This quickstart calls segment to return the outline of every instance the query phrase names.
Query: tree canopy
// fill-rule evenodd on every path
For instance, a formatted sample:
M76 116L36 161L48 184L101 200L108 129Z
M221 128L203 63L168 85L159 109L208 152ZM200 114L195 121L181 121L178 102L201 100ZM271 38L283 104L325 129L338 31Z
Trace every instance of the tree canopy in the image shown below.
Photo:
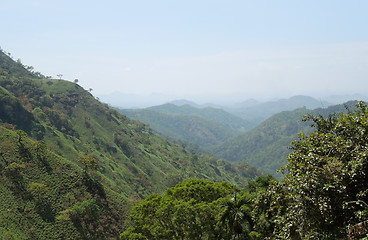
M234 191L240 191L235 187L225 183L214 183L209 181L191 179L184 183L181 183L172 188L168 189L164 195L154 194L150 196L134 208L131 215L132 226L125 232L121 235L121 239L216 239L229 239L230 235L226 230L220 226L219 217L221 210L221 203L225 201L226 197L234 193Z
M286 174L284 181L270 189L274 200L273 205L278 207L278 211L282 210L284 213L277 216L277 227L275 231L280 237L298 239L336 239L346 237L354 225L364 222L368 219L367 209L368 195L368 108L363 102L359 102L355 111L346 114L332 115L325 117L308 115L304 120L313 120L316 131L307 136L301 133L299 140L293 142L293 152L288 157L288 163L284 170ZM367 228L360 233L367 234Z

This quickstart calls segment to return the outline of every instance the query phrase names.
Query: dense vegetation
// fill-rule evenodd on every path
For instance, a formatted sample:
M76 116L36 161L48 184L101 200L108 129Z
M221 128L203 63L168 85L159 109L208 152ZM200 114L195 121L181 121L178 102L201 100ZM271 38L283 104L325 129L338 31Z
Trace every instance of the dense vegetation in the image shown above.
M239 118L220 109L212 108L211 107L203 108L187 105L178 106L173 104L165 104L144 109L128 110L117 110L129 116L149 124L153 129L167 136L177 139L184 140L184 142L194 148L199 152L205 152L218 158L233 162L247 162L255 166L266 174L271 174L281 179L281 174L276 172L280 167L286 164L286 155L292 152L289 147L291 142L297 139L299 132L310 133L312 130L307 123L301 121L304 114L310 113L318 115L326 116L331 113L341 112L346 111L345 105L353 110L355 102L349 102L343 105L339 105L311 110L304 107L289 111L280 112L270 117L253 129L249 130L250 124ZM289 109L304 104L312 108L323 104L310 97L296 96L289 99L266 103L253 106L254 110L264 111L266 115L279 109ZM199 147L192 145L197 143Z
M262 222L252 220L253 202L256 196L255 194L265 190L273 178L269 176L264 177L260 177L255 181L249 183L246 191L242 191L234 186L224 183L215 183L203 180L190 180L184 183L179 184L173 188L168 189L164 195L153 194L143 201L133 209L131 216L132 226L121 235L121 239L231 239L235 236L239 237L244 236L248 237L253 236L259 236L258 227L262 225Z
M153 193L163 193L166 189L190 178L201 178L216 182L226 181L243 187L247 180L258 175L257 170L245 163L233 164L210 157L197 155L183 145L176 144L156 134L146 125L140 122L131 120L98 101L88 92L75 83L62 80L51 79L29 71L22 63L13 61L8 55L0 51L0 120L2 135L0 163L1 167L0 176L4 181L0 182L2 200L9 204L1 206L0 211L2 218L1 233L16 238L31 238L27 231L34 232L35 239L59 239L71 232L70 238L101 239L99 232L105 232L105 238L116 236L123 230L129 205L144 198ZM46 210L39 208L41 200L37 200L37 196L47 198ZM37 151L45 151L46 157L41 156ZM78 215L84 215L82 220L74 217ZM114 218L106 220L104 216ZM52 228L59 229L52 233Z
M210 153L218 158L222 158L229 161L238 162L245 161L255 166L266 173L281 177L276 171L287 163L286 156L293 151L290 148L290 143L298 138L298 133L303 132L307 134L314 130L310 127L311 122L302 122L303 115L308 114L319 116L327 116L335 113L346 112L355 108L356 101L352 101L345 104L310 110L302 108L291 111L285 111L274 115L263 122L255 128L245 133L239 135L228 140L223 143L209 149Z
M72 162L59 156L48 150L44 142L31 140L23 130L14 130L12 125L4 124L0 129L0 200L1 204L0 213L0 236L4 239L75 239L79 238L90 239L102 239L117 236L121 230L127 209L123 209L122 202L128 202L109 189L101 185L100 179L92 169L87 172L83 171Z
M331 115L327 117L309 115L304 119L312 121L316 130L308 135L300 134L299 140L293 142L293 152L288 155L288 164L284 167L285 179L279 182L273 181L272 177L260 177L256 180L249 182L245 189L240 190L230 185L213 184L209 182L192 180L170 189L163 195L152 195L135 207L131 215L131 227L121 235L121 239L308 239L368 239L368 157L368 107L360 101L356 110L347 114ZM152 224L150 229L147 224Z
M293 140L297 139L297 134L304 129L307 129L308 126L301 121L303 115L309 112L306 108L302 108L293 111L276 114L262 123L257 127L245 133L230 139L227 141L211 149L210 152L219 158L223 158L229 161L246 161L251 163L260 168L263 171L275 175L277 170L286 163L286 157L291 151L288 147Z
M309 115L306 119L313 120L316 131L308 135L301 134L299 140L293 143L293 152L288 157L288 164L285 168L286 174L284 181L270 190L273 195L274 205L286 212L281 216L277 216L279 234L284 237L289 236L293 238L310 239L332 239L345 238L349 232L349 236L367 234L368 205L367 179L368 163L367 159L368 133L368 110L366 105L359 103L358 110L346 114L342 113L336 116L332 115L326 118Z
M62 80L50 79L32 71L20 62L15 62L0 50L0 236L4 239L109 239L114 238L129 239L340 239L368 239L368 107L360 101L355 109L348 107L343 114L341 105L325 111L320 109L305 117L305 122L314 124L314 129L300 134L298 139L292 143L291 153L287 156L287 164L283 169L284 177L282 181L277 181L271 176L259 176L251 182L259 173L246 163L234 164L206 156L199 156L188 149L156 134L145 124L131 120L97 101L90 93L74 83ZM258 127L264 130L261 139L255 133L255 143L263 144L278 135L289 137L306 126L300 122L296 126L293 119L298 119L305 109L281 113ZM272 130L266 128L276 123Z

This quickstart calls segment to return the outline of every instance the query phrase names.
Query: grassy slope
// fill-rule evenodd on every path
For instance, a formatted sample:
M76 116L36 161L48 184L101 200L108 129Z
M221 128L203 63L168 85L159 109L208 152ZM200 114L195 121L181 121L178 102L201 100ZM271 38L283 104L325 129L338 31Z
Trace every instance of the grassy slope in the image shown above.
M71 205L93 197L106 212L105 216L115 217L114 213L124 212L120 207L132 201L139 200L154 192L162 193L169 187L189 178L203 178L213 181L225 181L241 186L245 184L247 178L251 178L258 174L256 170L246 164L234 165L208 157L199 157L181 146L173 143L153 133L145 124L131 120L99 102L89 93L76 84L67 81L41 78L28 74L22 74L21 67L18 63L12 62L18 66L2 67L0 74L0 123L10 129L4 131L3 139L11 139L9 143L2 142L4 148L14 149L17 145L13 128L24 130L33 140L28 139L28 146L34 140L42 140L50 151L47 160L52 168L48 173L32 156L22 172L25 188L17 188L8 178L4 169L14 162L21 164L23 157L15 151L6 151L5 159L2 157L0 176L2 180L0 193L2 202L10 203L1 205L0 212L3 229L1 231L20 238L29 232L35 232L36 236L41 236L44 231L46 239L59 238L54 234L74 232L69 236L77 236L76 227L68 223L59 222L54 219L60 211L71 207ZM45 184L47 191L46 196L50 196L49 208L52 218L41 221L34 198L27 196L27 186L32 182ZM82 171L78 162L79 155L92 154L100 164L94 178L99 182L87 181L79 176ZM102 229L108 237L122 229L115 219L105 226L101 223ZM95 188L102 189L107 195L107 199L92 195ZM113 210L105 210L102 199L108 202ZM9 58L0 52L0 64L4 58L9 66ZM124 220L124 214L119 214L120 221ZM59 230L53 230L46 234L51 227ZM69 196L73 200L68 200L65 196ZM16 69L11 71L3 69Z
M12 129L12 125L4 124L8 129L0 126L0 200L1 204L0 225L0 236L17 239L78 239L88 227L84 226L80 228L71 221L60 221L56 218L63 210L72 208L76 203L89 199L95 199L101 210L100 217L95 226L90 226L94 237L99 238L118 236L122 228L122 222L126 213L122 207L122 202L126 201L108 188L103 188L97 180L98 176L87 177L79 167L72 162L60 157L44 148L36 148L41 143L24 136L19 140L18 132ZM31 188L36 185L41 184L41 188Z

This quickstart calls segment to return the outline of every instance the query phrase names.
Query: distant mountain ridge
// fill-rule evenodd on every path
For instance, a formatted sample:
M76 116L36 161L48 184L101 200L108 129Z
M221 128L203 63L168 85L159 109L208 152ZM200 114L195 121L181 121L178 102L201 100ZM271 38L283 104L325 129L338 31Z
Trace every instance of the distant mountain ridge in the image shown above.
M201 146L212 146L218 144L239 133L244 132L252 127L251 123L248 122L223 110L210 107L200 108L194 107L190 105L184 105L180 106L168 103L162 105L141 109L132 110L116 109L121 113L125 114L129 117L139 120L151 126L152 128L165 135L183 140L197 144ZM182 101L180 103L188 103Z
M250 100L241 104L236 108L228 108L227 110L232 113L245 119L252 122L259 123L266 119L274 114L284 111L289 111L294 110L298 108L305 107L311 110L318 108L322 108L327 107L331 105L331 103L324 101L320 101L312 97L308 96L298 95L300 96L294 96L287 99L282 99L274 101L263 102L258 102L254 100Z

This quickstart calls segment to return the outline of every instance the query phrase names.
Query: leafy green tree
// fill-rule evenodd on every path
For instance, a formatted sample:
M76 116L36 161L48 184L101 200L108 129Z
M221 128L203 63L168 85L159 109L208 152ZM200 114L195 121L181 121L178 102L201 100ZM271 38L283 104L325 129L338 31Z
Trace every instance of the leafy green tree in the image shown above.
M27 138L27 133L22 130L17 130L16 132L18 140L18 143L19 145L24 143L22 141L26 138Z
M14 162L10 164L5 168L6 171L6 175L14 181L17 182L21 181L23 178L23 174L22 172L24 168L25 170L25 165L24 163L20 163Z
M44 142L42 141L37 141L33 143L34 152L37 159L45 163L46 161L47 152L47 148Z
M28 185L28 190L30 191L32 195L38 199L42 199L44 197L48 190L46 185L42 183L32 182Z
M98 205L95 199L89 199L81 202L77 202L71 209L66 209L60 212L56 219L60 221L72 222L77 229L83 239L99 239L103 238L96 231L99 226L100 222L100 216L102 211Z
M72 214L76 217L81 218L79 219L87 218L90 220L97 220L99 216L100 209L95 200L94 199L90 199L82 202L77 202L72 208Z
M250 196L245 195L241 196L233 195L235 196L226 201L223 206L224 210L220 217L220 221L227 226L227 228L239 239L240 234L247 235L250 233L253 228L253 222L251 214L252 208L252 202Z
M255 179L256 180L250 181L248 182L245 188L246 188L246 191L252 194L256 194L267 190L272 181L276 181L276 179L271 175L263 175L265 176L260 176Z
M152 194L133 209L130 217L133 224L121 235L121 239L231 239L232 233L228 232L226 228L222 227L219 221L222 204L234 191L238 191L235 187L225 183L213 183L208 181L191 179L184 183L180 183L174 187L167 190L164 195Z
M78 160L83 166L84 171L85 175L87 175L89 170L97 170L98 164L97 165L97 160L91 155L81 155Z
M278 205L278 211L276 232L280 238L305 239L331 239L346 238L350 226L365 222L368 218L367 209L361 202L368 202L368 107L362 102L358 102L356 111L343 114L326 117L308 115L305 120L313 120L316 131L308 136L301 134L298 141L293 142L293 152L288 157L288 163L285 168L286 174L284 181L270 189L273 194L273 205Z

